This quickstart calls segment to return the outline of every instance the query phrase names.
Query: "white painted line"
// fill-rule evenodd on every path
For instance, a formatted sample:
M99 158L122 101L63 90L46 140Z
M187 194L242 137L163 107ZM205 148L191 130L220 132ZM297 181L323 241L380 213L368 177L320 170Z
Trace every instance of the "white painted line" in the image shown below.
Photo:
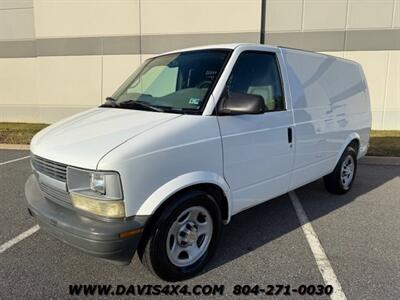
M342 299L340 300L347 299L337 278L332 267L320 242L318 237L313 228L297 196L294 191L290 191L289 196L294 207L298 218L305 236L313 254L319 270L326 285L332 285L333 289L333 292L330 296L331 300Z
M0 246L0 254L4 252L11 247L19 242L33 234L40 229L39 225L35 225L35 226L24 232L20 234L16 237L8 241Z
M3 162L0 163L0 166L15 162L25 159L29 158L31 156L26 156L24 157L23 157L15 159L9 161Z

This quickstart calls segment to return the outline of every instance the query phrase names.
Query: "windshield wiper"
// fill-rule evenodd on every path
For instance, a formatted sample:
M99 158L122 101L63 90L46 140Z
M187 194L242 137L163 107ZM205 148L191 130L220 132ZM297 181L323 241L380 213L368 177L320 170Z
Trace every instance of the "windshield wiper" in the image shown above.
M107 97L105 103L100 106L101 107L123 108L132 107L130 106L135 106L146 109L152 111L160 112L164 112L165 111L161 108L148 104L147 102L135 100L128 100L118 103L117 100L111 97Z
M102 105L100 107L124 108L129 108L127 107L135 106L146 109L151 111L162 112L176 113L185 114L187 113L192 114L200 114L200 111L198 109L184 108L180 108L165 106L157 106L151 105L148 103L144 101L136 100L132 100L132 99L117 103L115 99L111 97L107 97L106 102Z
M115 99L111 97L107 97L106 100L106 102L99 107L114 107L112 108L118 107L118 104L117 104Z
M126 100L128 101L124 101L117 104L118 107L123 107L136 106L147 109L151 111L162 112L164 112L164 110L158 107L154 106L151 105L146 102L142 101L134 100Z
M166 112L176 113L185 114L200 114L200 111L198 109L184 108L168 107L164 107Z

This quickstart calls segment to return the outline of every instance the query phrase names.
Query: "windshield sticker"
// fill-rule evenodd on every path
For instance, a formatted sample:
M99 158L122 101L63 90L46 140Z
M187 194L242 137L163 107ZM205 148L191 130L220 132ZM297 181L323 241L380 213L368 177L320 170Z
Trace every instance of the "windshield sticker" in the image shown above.
M194 105L198 105L200 101L200 99L198 98L190 98L189 103L189 104Z

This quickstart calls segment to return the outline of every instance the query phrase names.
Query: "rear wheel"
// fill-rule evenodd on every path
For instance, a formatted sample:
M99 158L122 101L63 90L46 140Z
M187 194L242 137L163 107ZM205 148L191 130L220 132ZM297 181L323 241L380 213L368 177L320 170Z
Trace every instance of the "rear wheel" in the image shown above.
M335 194L344 194L350 190L354 180L356 174L357 168L357 154L354 148L348 146L342 155L337 164L333 172L325 176L324 179L325 186L328 191Z
M199 191L193 191L172 200L170 205L163 209L159 218L148 237L141 256L142 263L154 274L164 280L171 281L177 281L189 278L200 272L205 265L214 253L216 249L221 227L221 214L216 200L209 194Z

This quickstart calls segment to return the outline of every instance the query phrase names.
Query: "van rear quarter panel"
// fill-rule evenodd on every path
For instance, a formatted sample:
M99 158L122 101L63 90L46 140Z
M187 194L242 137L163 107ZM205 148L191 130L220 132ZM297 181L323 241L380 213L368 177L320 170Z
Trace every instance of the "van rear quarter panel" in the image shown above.
M369 140L369 134L371 126L371 119L369 95L365 79L360 65L354 62L326 55L315 53L283 48L282 53L286 66L287 77L289 81L294 119L295 144L296 150L291 188L295 188L331 172L336 164L342 150L352 137L356 136L360 138L360 156L365 154Z

